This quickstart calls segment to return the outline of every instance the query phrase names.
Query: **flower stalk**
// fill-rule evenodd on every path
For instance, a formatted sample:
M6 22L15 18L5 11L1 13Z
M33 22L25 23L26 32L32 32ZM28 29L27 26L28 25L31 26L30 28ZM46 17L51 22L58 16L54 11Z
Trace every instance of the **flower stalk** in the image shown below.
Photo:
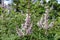
M32 26L31 19L30 15L31 17L30 10L30 0L28 0L28 12L27 12L25 21L22 25L20 31L18 27L16 30L17 30L17 34L21 36L23 36L31 34L32 30Z

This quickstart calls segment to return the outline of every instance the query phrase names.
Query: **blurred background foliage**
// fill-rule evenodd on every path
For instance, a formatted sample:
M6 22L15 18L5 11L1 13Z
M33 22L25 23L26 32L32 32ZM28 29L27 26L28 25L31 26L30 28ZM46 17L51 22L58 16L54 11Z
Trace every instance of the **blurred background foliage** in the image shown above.
M4 9L4 13L3 10L2 12L3 8L0 8L0 40L60 40L60 4L58 4L56 0L50 0L47 4L46 1L44 0L44 5L46 5L46 3L50 8L53 4L53 10L50 11L49 16L50 16L49 19L51 21L53 16L54 17L55 17L56 20L54 24L54 27L53 27L49 29L48 28L48 32L46 36L45 34L45 30L38 27L37 25L38 19L39 21L41 17L44 13L45 11L45 7L44 9L45 6L41 6L40 1L41 0L36 1L35 4L32 0L30 4L31 6L30 5L31 19L32 23L33 21L33 26L32 31L33 31L31 35L27 35L23 37L19 37L16 32L16 23L19 27L20 29L22 22L23 24L26 17L25 15L26 15L28 7L28 0L14 0L14 2L16 5L12 7L16 9L16 11L12 10L11 11L9 15L7 12L8 11Z

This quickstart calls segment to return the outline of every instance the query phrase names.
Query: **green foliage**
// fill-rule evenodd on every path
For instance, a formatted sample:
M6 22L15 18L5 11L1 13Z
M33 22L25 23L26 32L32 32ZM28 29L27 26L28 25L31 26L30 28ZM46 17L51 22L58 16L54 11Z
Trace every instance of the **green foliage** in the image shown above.
M30 7L31 17L31 21L33 22L32 33L31 35L27 35L23 37L19 37L16 32L16 25L18 25L20 29L22 23L24 23L26 16L27 10L28 6L27 8L28 4L28 1L27 0L23 1L25 0L17 0L16 2L16 0L13 2L17 4L16 8L17 7L19 10L22 10L24 14L21 14L21 12L14 12L12 9L9 15L5 9L4 12L2 12L3 8L0 8L0 40L60 40L60 15L59 8L60 10L60 5L54 2L53 1L53 0L51 1L53 2L48 3L49 5L49 6L53 4L54 5L57 7L57 9L55 9L51 10L50 15L49 13L50 18L49 16L49 21L51 21L53 16L54 17L55 17L56 20L54 24L54 27L53 27L49 29L48 30L46 35L45 32L47 30L42 29L37 26L37 22L38 22L45 11L44 7L40 5L40 4L39 0L34 4L32 2L30 3L31 9ZM44 0L44 4L46 4L45 1L46 0ZM56 6L56 5L57 5L58 6ZM13 7L14 7L14 6L13 5Z

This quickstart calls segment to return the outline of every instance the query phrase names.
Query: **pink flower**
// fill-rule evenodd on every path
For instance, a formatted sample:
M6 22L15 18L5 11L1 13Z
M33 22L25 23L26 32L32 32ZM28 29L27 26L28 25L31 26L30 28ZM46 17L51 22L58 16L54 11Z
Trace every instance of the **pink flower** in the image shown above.
M32 29L31 31L32 27L32 25L31 21L30 16L29 14L26 14L26 18L24 23L22 24L21 29L17 28L16 31L17 29L17 33L19 36L23 36L26 35L31 34Z
M49 11L48 6L44 8L46 8L44 15L41 17L40 21L38 21L37 25L41 28L46 29L46 30L51 27L53 27L54 23L54 21L49 24L48 23L49 18L48 20L49 15Z

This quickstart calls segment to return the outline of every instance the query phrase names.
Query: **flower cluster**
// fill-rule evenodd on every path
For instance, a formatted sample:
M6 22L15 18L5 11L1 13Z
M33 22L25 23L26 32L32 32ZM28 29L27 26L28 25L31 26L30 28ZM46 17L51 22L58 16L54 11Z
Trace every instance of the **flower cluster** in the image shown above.
M37 24L40 28L47 29L51 27L53 27L54 23L54 19L49 25L48 22L49 18L48 20L49 15L49 11L48 7L44 7L46 8L44 15L41 17L40 22L39 20Z
M20 30L17 26L17 30L16 28L17 32L17 34L20 36L29 35L30 34L32 30L30 29L32 29L32 25L31 21L30 16L29 14L26 14L25 24L24 22L22 25Z

